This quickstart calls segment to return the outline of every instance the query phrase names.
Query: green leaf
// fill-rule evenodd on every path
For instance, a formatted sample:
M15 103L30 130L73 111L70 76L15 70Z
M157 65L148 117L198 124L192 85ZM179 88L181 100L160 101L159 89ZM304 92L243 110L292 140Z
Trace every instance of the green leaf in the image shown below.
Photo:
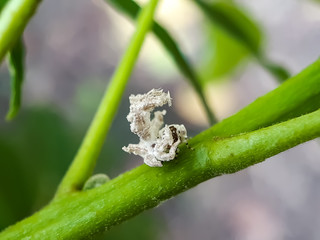
M153 32L164 47L171 56L175 62L177 66L183 75L188 79L190 83L198 94L201 100L207 114L209 120L211 124L217 122L215 117L213 113L210 109L205 99L200 79L197 75L195 71L182 52L178 45L176 41L165 28L155 21L154 21L152 29ZM117 9L131 18L136 19L139 12L141 8L136 2L129 0L105 0L113 5Z
M265 56L261 55L257 57L257 58L261 65L262 66L274 76L280 82L282 82L290 77L290 73L286 69L281 66L274 63L267 59Z
M9 69L11 77L11 92L9 112L7 114L6 119L9 121L13 119L16 115L17 114L21 104L21 94L22 96L21 90L24 78L24 65L25 51L23 41L21 37L10 51L9 50L8 57L8 61Z
M224 76L231 73L244 59L249 56L249 51L240 43L236 40L230 37L226 32L215 26L205 23L205 27L206 39L207 42L204 46L203 55L202 59L200 59L198 68L201 73L201 79L204 85L205 83L220 79Z
M212 23L213 25L218 27L222 30L226 32L232 38L233 38L243 45L252 55L256 57L259 63L275 77L281 82L289 77L288 71L281 66L270 61L264 54L262 50L261 45L262 39L260 31L256 25L234 4L230 2L221 2L207 3L202 0L194 0L195 2Z
M260 31L256 25L234 4L229 2L214 2L209 4L201 0L194 0L198 5L203 12L211 21L213 25L219 27L226 32L232 37L243 44L247 49L255 54L259 54L262 37Z

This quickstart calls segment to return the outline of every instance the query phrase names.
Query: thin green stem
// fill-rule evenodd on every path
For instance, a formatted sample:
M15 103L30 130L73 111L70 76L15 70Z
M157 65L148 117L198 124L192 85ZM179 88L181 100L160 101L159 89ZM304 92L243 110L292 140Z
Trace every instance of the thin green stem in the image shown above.
M266 55L261 52L258 53L254 55L256 59L260 65L262 67L267 71L280 83L284 82L286 80L290 77L290 75L289 71L280 65L277 64L272 61L266 57Z
M180 48L176 40L162 25L155 21L154 21L152 29L153 32L160 42L170 55L175 62L177 66L180 71L186 78L194 89L198 95L206 113L209 121L210 125L217 123L217 119L213 112L210 108L204 95L203 86L201 85L201 81L194 68ZM137 18L138 14L141 11L141 7L135 1L127 0L104 0L114 6L118 10L129 16L130 18L135 19Z
M153 168L143 165L124 174L97 188L88 191L76 193L53 201L50 205L32 216L9 228L0 234L0 239L22 239L28 237L32 239L87 239L95 233L108 229L145 210L157 206L162 202L206 180L224 174L236 172L301 143L320 136L320 109L309 114L289 120L285 122L244 134L228 138L216 138L212 135L209 139L199 135L194 138L198 144L192 145L194 151L182 145L179 157L175 160L167 163L161 168Z
M0 17L0 63L10 48L11 49L22 34L29 20L34 14L41 0L10 0L4 7L1 12Z
M56 196L81 189L84 183L91 175L96 163L96 160L100 152L107 134L120 102L130 76L147 33L151 27L156 6L157 6L158 0L150 0L149 4L144 8L139 17L137 25L137 30L133 36L128 48L112 78L98 109L73 162L62 181L58 189Z

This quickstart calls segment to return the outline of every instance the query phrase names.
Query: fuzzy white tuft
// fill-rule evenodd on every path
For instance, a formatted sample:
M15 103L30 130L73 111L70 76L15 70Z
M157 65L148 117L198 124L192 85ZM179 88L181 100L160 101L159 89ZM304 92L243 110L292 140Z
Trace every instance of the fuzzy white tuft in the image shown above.
M169 92L165 94L162 89L153 89L145 94L132 95L129 97L130 103L130 112L127 117L127 119L130 123L130 127L131 131L139 136L140 140L139 144L130 144L126 147L121 148L126 152L141 156L146 164L152 167L162 167L162 161L169 161L175 158L177 149L180 143L187 141L187 132L185 126L176 124L166 125L161 129L164 123L163 118L167 111L156 111L152 120L151 119L151 113L156 107L160 107L166 104L171 105L171 100Z

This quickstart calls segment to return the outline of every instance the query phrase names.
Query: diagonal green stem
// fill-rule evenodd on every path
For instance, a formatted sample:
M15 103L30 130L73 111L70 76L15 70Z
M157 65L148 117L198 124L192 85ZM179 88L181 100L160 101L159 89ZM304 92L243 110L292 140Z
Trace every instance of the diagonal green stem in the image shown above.
M156 21L154 21L152 29L153 32L163 46L172 57L181 73L185 76L198 95L206 113L209 121L210 125L214 125L218 122L216 117L213 112L210 108L205 97L203 86L201 86L201 81L195 70L192 66L187 58L183 53L176 41L170 33L161 25ZM135 1L127 0L104 0L108 2L116 8L133 19L137 18L138 14L141 10L141 7Z
M1 12L0 17L0 63L6 54L9 49L11 49L22 34L29 20L35 12L41 0L9 0L4 7Z
M61 194L78 190L82 187L84 183L91 175L96 163L96 160L100 152L106 136L113 120L130 76L147 33L152 25L154 13L158 2L158 0L151 0L149 4L144 8L139 17L137 25L137 29L117 69L114 74L90 126L86 134L78 152L73 162L62 181L57 192L57 196Z
M317 60L295 76L289 79L279 86L279 87L260 97L237 113L230 117L225 119L201 134L210 136L213 135L223 137L227 137L238 134L248 132L296 117L316 110L320 108L320 60Z
M26 237L33 239L87 239L95 233L108 229L138 214L147 209L157 206L162 202L206 180L224 174L236 172L301 143L320 136L320 109L309 114L289 120L285 122L244 134L228 138L217 138L213 136L205 138L201 135L196 136L195 140L198 144L193 145L194 151L183 145L177 159L166 164L161 168L153 168L143 165L124 174L99 187L89 191L81 192L58 199L42 210L32 216L9 228L0 234L0 239L22 239Z

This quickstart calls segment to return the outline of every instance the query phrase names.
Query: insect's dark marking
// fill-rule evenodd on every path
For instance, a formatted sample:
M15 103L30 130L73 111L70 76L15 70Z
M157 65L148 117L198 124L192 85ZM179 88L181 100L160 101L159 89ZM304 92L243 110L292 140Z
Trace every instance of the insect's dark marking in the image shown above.
M155 143L150 146L153 148L154 148L156 144Z
M170 149L171 149L171 145L166 145L165 153L169 153Z
M178 137L177 130L174 126L170 126L169 129L171 130L173 139L174 141L174 143L178 141Z

